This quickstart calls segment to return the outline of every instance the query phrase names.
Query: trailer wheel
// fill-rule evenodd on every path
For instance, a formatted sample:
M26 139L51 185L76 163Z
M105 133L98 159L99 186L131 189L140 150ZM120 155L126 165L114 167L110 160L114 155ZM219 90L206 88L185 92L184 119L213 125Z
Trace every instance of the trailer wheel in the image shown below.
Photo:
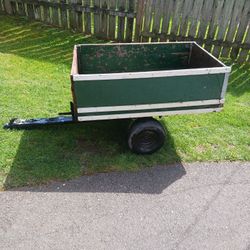
M163 145L165 141L165 138L166 134L164 128L159 121L156 120L152 118L144 118L146 119L141 119L135 120L132 124L129 129L128 138L128 145L130 149L134 152L138 154L151 154L155 152L160 149Z

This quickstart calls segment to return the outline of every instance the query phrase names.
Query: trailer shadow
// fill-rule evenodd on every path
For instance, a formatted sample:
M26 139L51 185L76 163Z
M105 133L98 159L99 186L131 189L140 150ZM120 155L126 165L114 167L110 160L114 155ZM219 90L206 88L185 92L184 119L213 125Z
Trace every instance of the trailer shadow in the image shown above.
M102 192L135 193L160 193L170 185L182 177L186 172L176 151L173 139L168 131L168 139L163 149L154 155L146 156L141 156L130 153L126 144L126 131L129 121L108 121L106 122L95 122L83 124L76 124L61 126L46 127L36 130L27 130L23 132L22 138L15 158L4 184L4 189L7 190L17 188L24 191L51 192ZM151 167L154 166L163 166L172 162L176 163L165 167ZM65 180L70 180L65 186ZM72 181L75 177L81 177ZM24 188L19 188L23 186L29 186Z

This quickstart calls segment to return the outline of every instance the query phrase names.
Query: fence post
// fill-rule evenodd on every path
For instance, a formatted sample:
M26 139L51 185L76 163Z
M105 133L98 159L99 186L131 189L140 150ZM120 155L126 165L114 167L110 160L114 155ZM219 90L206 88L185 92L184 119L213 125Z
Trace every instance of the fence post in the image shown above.
M146 0L139 0L137 1L136 12L136 23L135 36L135 40L136 42L140 42L141 38L141 34L143 22L144 13L146 4Z
M10 1L11 0L4 0L4 4L5 10L8 14L12 14L12 7Z

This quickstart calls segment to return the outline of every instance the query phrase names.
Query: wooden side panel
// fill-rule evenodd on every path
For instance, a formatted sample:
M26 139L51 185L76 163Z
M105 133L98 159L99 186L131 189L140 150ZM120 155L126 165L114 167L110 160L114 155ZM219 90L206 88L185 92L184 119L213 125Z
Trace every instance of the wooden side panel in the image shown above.
M111 80L99 81L88 81L78 82L74 84L74 88L78 107L92 107L115 106L130 105L151 104L192 101L207 100L220 99L224 78L224 74L217 74L213 75L183 76L176 77L137 79Z
M78 48L79 72L84 74L103 73L128 72L161 70L168 69L179 69L187 67L190 50L190 44L173 44L167 46L163 44L147 44L145 45L119 45L110 46L100 45L96 46L94 45L82 46Z

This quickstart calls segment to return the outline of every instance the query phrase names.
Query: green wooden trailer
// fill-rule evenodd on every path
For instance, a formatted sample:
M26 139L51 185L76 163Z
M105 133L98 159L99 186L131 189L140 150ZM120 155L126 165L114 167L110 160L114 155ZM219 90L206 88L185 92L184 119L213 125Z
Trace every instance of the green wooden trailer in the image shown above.
M165 138L165 130L159 121L152 118L180 114L192 114L221 111L224 104L227 85L231 68L225 65L195 42L174 42L172 43L102 44L88 44L78 45L74 47L71 75L71 87L73 99L70 113L73 118L66 118L65 122L79 122L118 119L131 119L128 136L128 145L131 150L137 153L153 153L163 145ZM56 124L58 118L52 118ZM12 121L13 126L18 121Z

